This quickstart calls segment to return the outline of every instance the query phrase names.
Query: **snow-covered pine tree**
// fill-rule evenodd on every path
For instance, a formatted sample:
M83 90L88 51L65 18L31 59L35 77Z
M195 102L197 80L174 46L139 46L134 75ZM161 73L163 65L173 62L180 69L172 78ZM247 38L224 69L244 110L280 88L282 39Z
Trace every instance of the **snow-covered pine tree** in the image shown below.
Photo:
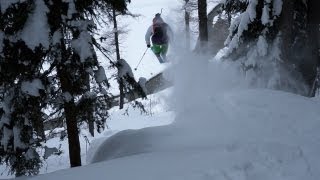
M95 45L99 50L100 47L93 37L93 33L96 27L95 20L100 17L96 13L106 11L111 4L118 11L122 11L126 10L126 4L131 1L125 0L108 0L110 1L96 0L87 1L79 0L56 0L47 4L50 10L48 14L52 37L52 46L51 57L52 65L56 66L57 72L57 77L61 88L58 97L62 97L63 101L62 107L63 107L66 120L69 146L69 154L71 167L79 166L81 165L78 123L80 117L84 118L100 120L96 122L102 128L105 120L107 107L105 107L104 115L101 116L99 109L101 101L97 96L99 93L104 95L106 103L108 100L106 90L102 87L101 82L108 86L104 70L98 63L94 48ZM89 87L96 83L101 84L95 89ZM99 117L96 119L95 114Z
M119 92L120 90L119 99L119 109L123 109L125 101L125 97L128 101L130 99L135 99L137 98L132 98L126 97L129 94L133 94L137 93L136 96L139 97L146 97L146 94L140 86L135 80L133 75L132 70L128 63L123 59L121 58L120 47L120 35L125 33L125 30L121 29L118 24L119 24L118 19L119 16L123 16L125 15L130 16L134 18L140 15L137 15L133 14L128 11L122 12L117 12L117 11L114 4L112 4L109 11L113 11L108 15L109 20L113 23L113 29L112 31L114 35L114 37L110 46L115 46L116 62L117 63L111 63L111 67L117 68L118 72L116 76L117 81L119 85Z
M12 0L8 1L0 1L0 91L1 109L0 114L1 118L0 125L0 154L2 162L6 162L12 172L18 176L23 175L33 175L38 173L41 165L41 158L36 149L44 139L43 125L45 110L51 109L55 112L63 112L62 116L57 118L66 120L69 145L70 163L72 167L81 165L78 124L80 119L95 120L98 130L104 127L104 123L107 116L107 111L110 99L106 90L108 85L104 70L98 63L94 49L95 45L99 50L100 46L93 37L93 33L97 16L96 12L104 12L112 3L117 11L124 11L129 0L54 0L31 0L21 1Z
M43 0L29 0L25 1L0 1L0 76L0 119L0 154L1 162L5 163L9 166L12 173L16 173L16 176L37 174L41 165L41 161L36 149L44 139L43 120L43 115L42 110L46 105L46 79L41 72L45 56L49 48L48 34L49 30L47 23L46 14L48 10Z
M143 83L137 82L134 78L131 67L129 65L125 60L121 58L121 52L120 48L121 40L121 35L126 34L126 28L121 25L121 16L128 16L134 18L141 16L137 14L133 14L127 10L123 11L118 11L115 7L115 5L111 3L107 11L111 13L105 14L103 19L108 19L107 23L111 26L102 26L103 30L107 30L103 33L103 37L100 38L102 42L104 42L102 49L104 53L111 55L115 54L116 58L110 58L109 64L111 68L115 68L119 71L112 76L115 78L119 85L120 95L113 97L114 101L114 105L119 105L119 108L122 109L125 102L125 99L130 102L138 98L146 98L146 93L143 89ZM112 24L112 29L107 29L111 27ZM111 60L115 59L117 60Z
M300 68L304 61L302 57L296 58L298 54L291 51L299 52L297 48L299 44L304 43L306 18L306 5L305 1L301 0L292 1L288 0L226 0L224 7L228 14L232 14L233 18L229 30L229 36L225 43L228 48L227 54L230 59L235 60L242 66L250 83L260 86L290 91L306 95L308 91L305 85L306 77L302 78L301 73L304 71Z

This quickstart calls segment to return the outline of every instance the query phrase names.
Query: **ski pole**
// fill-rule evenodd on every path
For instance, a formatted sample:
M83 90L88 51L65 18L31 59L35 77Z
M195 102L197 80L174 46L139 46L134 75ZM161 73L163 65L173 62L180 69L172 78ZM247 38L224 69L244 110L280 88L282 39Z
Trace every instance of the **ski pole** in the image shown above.
M134 67L135 72L143 59L149 47L148 46L141 58L137 66L136 67L135 69Z

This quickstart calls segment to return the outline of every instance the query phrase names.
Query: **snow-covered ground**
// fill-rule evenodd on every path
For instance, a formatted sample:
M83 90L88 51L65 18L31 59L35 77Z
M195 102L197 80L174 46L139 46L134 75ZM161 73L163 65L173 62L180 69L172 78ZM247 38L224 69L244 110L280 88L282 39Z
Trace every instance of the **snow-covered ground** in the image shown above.
M175 115L170 109L165 101L170 97L170 92L173 90L166 90L155 95L149 95L147 100L138 100L144 104L146 112L141 112L140 108L133 108L132 105L126 104L123 110L120 110L116 107L110 110L110 116L107 122L107 126L105 130L100 134L95 131L95 138L90 136L87 129L81 130L80 137L81 150L82 164L84 165L88 164L86 158L91 159L94 153L101 142L107 138L115 134L120 131L130 129L138 129L146 127L154 126L158 126L170 124L174 119ZM43 166L40 171L41 174L49 173L57 170L66 169L70 167L69 163L68 146L67 139L61 140L59 134L58 136L47 141L46 144L49 148L55 147L62 151L62 155L52 155L45 160ZM4 165L0 167L0 179L5 179L13 177L7 174L9 173ZM56 129L57 132L61 129Z
M110 110L110 116L107 122L107 126L105 131L100 134L97 132L95 132L95 137L91 137L87 129L81 130L80 138L82 163L83 165L87 164L87 158L91 158L93 152L96 146L98 146L100 141L106 138L111 136L120 131L130 129L138 129L146 127L155 126L165 125L171 123L174 119L174 113L170 111L165 102L162 101L168 98L170 92L167 90L156 95L152 95L148 96L148 100L140 100L145 106L147 112L141 112L141 110L137 108L134 108L130 105L125 105L124 109L120 110L116 107ZM67 140L61 141L59 137L48 140L46 144L49 147L57 147L57 148L61 146L62 154L58 156L54 155L50 156L45 162L43 168L41 169L41 173L47 173L62 169L66 169L69 168L68 144Z
M211 179L226 180L317 180L320 175L320 162L318 156L320 149L320 113L318 109L320 103L319 99L312 99L284 92L264 89L249 89L243 81L240 74L230 65L212 61L208 62L205 57L189 55L181 56L185 61L175 68L175 84L174 88L161 92L158 97L166 95L167 108L174 109L175 115L175 121L171 124L165 126L151 127L121 131L111 136L100 137L93 145L87 158L89 165L77 168L69 169L38 176L30 179L44 179L48 180L63 179L124 179L155 180L160 179L189 180L207 180ZM162 107L160 113L153 113L164 115L167 109ZM169 116L156 116L163 120L173 116L166 114Z
M299 180L303 179L316 180L320 174L320 162L317 154L320 149L319 132L320 122L319 101L283 92L259 89L241 90L218 93L205 101L201 100L204 106L179 114L175 123L167 126L153 127L137 130L128 130L122 131L109 138L105 138L91 160L96 163L78 168L64 170L32 178L49 180L62 179L103 179L107 178L114 179L135 179L146 180L167 179L184 180L189 179L198 180L202 179L237 180Z

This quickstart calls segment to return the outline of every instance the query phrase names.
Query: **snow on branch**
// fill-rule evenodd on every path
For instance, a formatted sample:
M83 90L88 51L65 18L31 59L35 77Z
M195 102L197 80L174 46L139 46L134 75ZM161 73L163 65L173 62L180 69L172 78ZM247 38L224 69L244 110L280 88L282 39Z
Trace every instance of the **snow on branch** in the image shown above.
M134 76L132 70L130 66L124 59L121 59L117 62L119 63L118 72L118 76L119 78L123 78L124 76L128 76L132 78L134 78Z
M72 46L77 53L80 57L81 62L83 62L88 58L92 57L94 52L92 48L92 37L88 32L84 31L82 31L77 39L73 39L72 42Z
M101 83L105 81L107 81L107 79L104 68L101 66L100 65L97 71L95 71L94 76L97 83Z
M40 96L39 90L43 90L44 88L44 87L40 79L34 79L31 81L23 81L21 84L21 90L22 92L31 96Z
M259 1L257 0L248 0L248 4L245 11L236 16L232 21L229 30L229 35L225 43L228 47L228 52L227 50L226 55L230 55L235 49L239 48L240 44L242 43L243 35L244 32L249 30L250 25L254 22L260 22L261 26L265 26L261 32L255 32L259 34L261 33L265 33L268 31L268 27L272 26L273 24L272 22L281 14L282 8L282 4L283 4L282 0L264 0L264 4L263 9L261 9L262 14L261 17L257 17L257 6ZM272 11L271 9L272 6Z
M36 0L35 3L35 7L34 11L28 19L24 28L21 33L21 37L29 48L35 50L33 49L41 44L44 48L48 49L49 47L49 33L50 31L49 26L47 22L47 14L49 11L48 7L45 4L43 0Z
M24 2L26 0L1 0L0 3L0 8L2 13L3 13L11 6L16 3L20 2Z

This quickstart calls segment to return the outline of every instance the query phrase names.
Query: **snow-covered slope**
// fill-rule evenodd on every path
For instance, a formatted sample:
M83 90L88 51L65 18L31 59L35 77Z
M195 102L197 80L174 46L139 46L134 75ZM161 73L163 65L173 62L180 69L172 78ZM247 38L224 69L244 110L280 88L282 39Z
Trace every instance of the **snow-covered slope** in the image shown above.
M202 107L192 112L186 112L178 117L173 125L147 128L140 130L131 130L123 131L105 140L95 154L92 160L96 162L103 161L99 163L93 164L79 168L70 169L36 177L34 179L98 179L108 178L113 179L138 179L142 180L159 179L171 179L180 180L192 179L251 180L299 180L303 179L316 180L320 175L320 162L317 154L320 150L320 113L318 109L320 101L278 91L256 89L252 90L230 91L211 97L207 102L209 106Z
M320 113L318 109L320 101L284 92L264 89L250 89L243 83L241 74L230 64L220 63L214 61L208 62L206 58L199 55L185 54L180 57L185 61L179 61L178 65L174 66L174 87L169 101L176 113L175 122L169 125L158 127L150 127L138 130L128 130L122 131L108 138L102 138L97 145L91 152L91 157L87 160L94 163L87 166L57 172L37 177L34 179L57 179L76 178L80 180L91 178L98 179L107 177L111 179L137 179L141 180L158 179L170 179L179 180L192 179L196 180L203 179L236 180L317 180L320 175L320 159L318 155L320 148Z

